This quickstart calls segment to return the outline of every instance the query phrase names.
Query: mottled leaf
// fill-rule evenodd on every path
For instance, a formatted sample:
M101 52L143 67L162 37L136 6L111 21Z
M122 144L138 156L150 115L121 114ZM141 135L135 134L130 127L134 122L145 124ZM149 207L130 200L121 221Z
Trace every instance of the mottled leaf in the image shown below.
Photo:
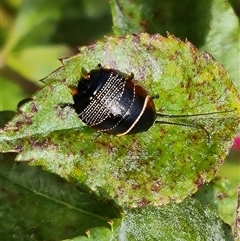
M148 206L138 209L134 209L127 211L125 219L121 225L119 233L120 240L139 240L137 241L146 240L177 240L181 241L204 240L232 241L234 240L232 235L230 226L225 224L219 217L215 209L210 206L203 206L196 200L189 198L178 204L171 204L164 207L154 207Z
M234 227L236 218L237 197L237 185L234 185L226 179L218 177L216 177L208 184L203 185L199 191L193 196L196 198L205 205L211 204L211 205L216 207L221 218L227 223Z
M166 38L159 35L142 34L118 38L114 37L109 37L90 46L81 47L78 55L62 60L63 66L44 80L46 86L34 95L32 101L22 106L20 112L1 132L1 143L0 150L5 152L10 151L18 152L17 161L30 161L30 165L41 165L46 169L67 179L78 183L81 189L93 193L102 199L114 200L117 204L135 207L147 204L160 205L173 201L179 202L189 195L193 193L206 181L210 181L226 156L232 143L233 137L239 124L240 108L238 95L225 70L209 53L199 51L189 42L183 42L171 35ZM186 126L169 125L156 123L149 131L135 135L118 137L100 133L91 129L81 122L74 110L69 107L62 108L62 103L73 103L70 87L76 85L82 74L95 68L100 63L105 67L116 69L127 75L133 73L136 80L148 91L150 96L160 95L154 100L158 113L172 115L184 115L214 113L209 115L175 118L158 117L158 121L169 121L189 125L203 126L209 135L203 129Z
M148 206L138 209L125 210L125 218L118 228L113 230L112 237L102 238L103 229L95 228L90 229L87 237L78 237L69 240L77 241L88 240L90 241L95 240L111 240L126 241L124 240L132 241L153 240L184 241L201 240L234 241L230 226L226 224L219 218L215 209L209 206L203 206L196 200L189 198L180 204L171 204L164 207L156 207Z

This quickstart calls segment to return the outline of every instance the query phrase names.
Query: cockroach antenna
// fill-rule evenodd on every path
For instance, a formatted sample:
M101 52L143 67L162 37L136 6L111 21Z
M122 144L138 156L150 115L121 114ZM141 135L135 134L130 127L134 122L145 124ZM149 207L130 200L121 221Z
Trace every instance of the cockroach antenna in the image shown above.
M220 114L231 112L233 112L236 110L228 110L230 111L214 112L205 113L197 114L179 115L174 115L158 113L157 111L156 115L157 113L157 117L166 118L187 118L197 116L201 117L202 116L206 116ZM203 126L198 124L194 124L188 123L189 124L178 122L164 121L158 120L156 119L155 123L163 124L174 125L180 126L191 127L195 128L200 129L206 133L208 142L209 143L211 139L211 136L208 130Z

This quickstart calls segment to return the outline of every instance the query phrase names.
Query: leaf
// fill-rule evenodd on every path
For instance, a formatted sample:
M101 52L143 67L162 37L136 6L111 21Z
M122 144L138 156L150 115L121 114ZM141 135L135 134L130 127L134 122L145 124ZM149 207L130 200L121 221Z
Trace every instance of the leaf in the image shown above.
M0 230L2 240L52 240L102 240L177 240L206 240L207 238L211 240L233 240L229 226L223 223L217 214L216 210L209 205L203 205L190 197L179 204L172 204L161 207L148 206L140 209L124 209L124 219L119 217L119 211L106 204L94 201L87 195L80 192L72 185L63 182L55 176L45 172L37 167L30 167L24 163L14 163L10 160L15 156L12 154L1 154L1 162L0 175L2 191L0 216L5 218Z
M120 240L169 240L187 241L198 240L210 240L227 241L234 240L231 231L230 226L226 225L218 216L216 210L210 206L203 206L197 201L191 198L188 198L179 204L169 204L164 207L154 207L148 206L138 209L131 209L127 212L125 209L126 215L125 220L122 222L119 233Z
M4 152L11 151L19 152L17 161L30 161L30 165L40 165L49 171L55 173L68 180L76 181L83 190L90 192L102 199L109 199L120 205L135 207L150 203L157 206L174 201L178 202L194 192L205 182L210 181L226 156L232 143L233 137L239 125L240 109L239 98L235 89L223 67L207 53L198 51L190 42L182 42L170 34L167 39L159 35L140 34L123 37L109 37L90 46L81 47L78 55L62 60L63 66L44 80L46 86L34 95L33 100L22 107L20 112L1 132L1 143L0 150ZM155 124L149 131L135 135L118 137L96 132L81 122L73 109L60 107L64 103L73 103L70 86L77 85L79 79L84 72L95 68L99 62L104 67L116 69L126 74L134 73L135 79L149 92L150 97L159 94L159 98L154 100L158 112L171 115L187 115L218 112L222 113L202 116L193 116L189 118L159 118L160 121L173 121L186 124L202 125L210 134L211 138L201 129L175 125Z
M117 1L115 0L110 0L109 2L111 9L113 21L113 27L114 33L118 36L122 36L128 34L135 33L135 34L139 33L144 32L144 22L143 15L147 10L147 8L150 2L145 2L146 3L145 5L143 0L133 2L124 0Z
M123 0L111 0L110 5L113 17L113 30L116 35L121 35L134 33L135 34L143 32L154 33L158 33L165 35L167 31L183 39L188 39L195 45L203 50L210 52L219 62L223 64L236 87L240 88L239 75L239 60L240 44L239 46L240 31L239 20L229 2L224 0L214 0L210 1L206 0L198 1L181 0L163 1L153 0L149 1L139 0L135 1Z
M239 20L234 11L229 3L223 0L213 0L211 7L211 19L208 34L205 39L204 47L203 45L202 49L206 51L211 51L211 53L219 62L223 64L226 69L228 73L230 78L238 89L238 93L240 93L239 70L239 57L240 47L239 43L240 35L240 29Z
M3 57L7 57L12 50L17 47L21 49L23 45L22 41L29 44L36 43L36 40L42 39L46 39L54 28L56 23L60 16L59 13L59 9L61 9L67 1L63 0L58 1L54 0L50 2L45 0L37 0L33 2L28 0L24 0L19 10L18 15L13 27L10 32L8 39L3 51L4 52ZM35 11L36 8L39 11Z
M109 237L102 239L102 235L97 237L100 239L96 239L95 233L100 230L97 228L92 228L89 232L88 238L84 237L78 237L68 240L80 241L87 240L91 241L93 240L117 240L121 241L126 240L131 241L154 240L167 240L171 241L175 240L182 241L203 240L232 241L234 240L231 232L230 226L226 225L218 216L216 210L209 206L203 206L197 201L191 198L188 198L180 204L170 204L164 207L156 207L148 206L136 209L125 210L125 218L118 228L113 231L113 237Z
M63 9L67 2L66 0L54 0L50 2L45 0L37 0L35 1L23 0L19 7L17 17L11 20L13 23L8 30L8 36L0 53L0 56L2 60L1 65L3 68L3 74L7 69L10 73L14 72L15 75L9 75L16 81L20 77L15 74L20 74L24 77L35 81L40 78L43 78L48 73L59 66L57 63L56 59L70 52L67 48L59 45L54 47L52 42L47 46L51 45L51 49L44 46L51 37L61 16L60 10ZM47 54L43 52L47 50Z
M34 0L36 1L22 0L17 9L17 17L12 17L13 13L9 14L9 9L13 8L13 3L4 4L2 11L2 16L1 23L8 35L2 41L2 51L0 51L1 67L4 67L2 76L6 75L6 70L19 74L24 77L36 82L38 84L37 80L47 75L60 65L58 58L71 54L70 46L74 47L80 44L91 42L95 39L99 38L111 31L111 18L107 0L96 8L99 0L86 1L78 1L54 0L50 2L46 0ZM11 75L14 81L19 78ZM81 31L78 30L81 25ZM9 22L8 26L4 25ZM101 28L98 27L100 23Z
M21 100L27 97L27 90L23 90L22 86L19 85L19 83L13 82L12 79L3 75L2 74L1 81L1 96L2 100L1 107L0 111L7 110L16 110L17 103Z
M19 52L15 53L15 52L11 53L8 57L8 65L13 69L22 75L29 79L36 80L41 78L45 76L44 74L46 74L58 67L59 67L59 61L56 60L61 56L65 56L71 52L65 47L60 45L52 45L48 46L46 45L44 46L34 46L26 48ZM33 57L39 61L32 61ZM44 62L44 65L40 64ZM39 82L36 83L39 84Z
M2 240L61 240L74 237L80 235L86 235L87 230L94 227L105 230L111 234L110 226L109 222L113 226L117 221L116 217L120 217L118 210L108 204L95 201L88 195L80 192L72 185L65 183L54 175L48 173L43 171L38 167L30 167L25 163L15 163L11 161L15 154L1 154L0 172L1 188L1 207L0 211L1 223L0 235Z
M218 177L216 177L207 185L203 185L194 195L194 197L198 199L203 205L209 205L215 206L215 207L218 211L220 217L227 223L234 227L235 222L236 218L237 196L237 186L232 184L226 179Z

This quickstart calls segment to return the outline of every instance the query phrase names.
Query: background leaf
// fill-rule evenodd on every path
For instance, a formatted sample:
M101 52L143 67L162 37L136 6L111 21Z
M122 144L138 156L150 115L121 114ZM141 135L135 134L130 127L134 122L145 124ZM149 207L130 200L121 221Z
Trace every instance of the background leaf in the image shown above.
M108 2L103 0L100 6L98 0L70 1L61 0L49 2L45 0L41 0L31 1L27 0L13 1L3 0L1 11L2 20L0 23L1 32L0 39L0 55L1 61L0 66L2 75L1 82L1 92L6 93L0 106L0 110L15 110L18 102L34 93L42 84L38 81L60 66L58 59L63 57L68 56L77 51L76 46L85 44L96 39L101 38L104 34L111 33L111 16L108 6ZM8 94L11 89L11 99ZM95 7L98 3L98 8Z
M221 218L227 223L234 227L235 222L236 218L236 212L238 196L237 193L238 186L233 184L226 179L220 178L221 177L216 177L208 184L203 185L202 188L193 196L196 198L205 205L207 205L211 204L211 205L216 207Z
M149 1L139 0L133 2L128 0L111 0L110 4L113 16L114 32L118 35L133 33L137 34L142 32L155 33L159 33L165 36L167 31L182 39L189 39L195 46L211 53L218 61L224 65L228 72L231 79L238 88L240 88L239 79L239 56L240 48L239 41L240 35L239 20L229 2L222 0L216 0L210 1L206 0L196 1L195 2L187 0L180 1L176 0L168 1L161 1L153 0ZM233 2L233 5L238 4Z
M223 240L221 241L230 240L234 240L231 234L230 227L222 222L218 217L216 210L208 206L202 206L198 201L188 198L180 204L170 204L164 207L159 207L157 208L149 206L139 209L130 210L126 214L125 220L123 222L120 229L120 240L177 240L181 241L202 240Z
M188 198L180 204L169 204L164 207L156 207L148 206L138 209L125 210L125 217L123 221L116 230L113 231L112 236L107 239L101 236L101 240L126 240L132 241L151 240L177 240L181 241L204 240L232 241L234 240L232 236L230 227L222 222L214 209L208 206L202 206L198 201ZM77 237L71 240L77 241L88 240L97 240L94 234L101 230L94 228L89 231L89 237Z
M31 167L25 163L13 163L12 160L16 154L1 154L1 162L0 175L2 191L1 194L1 205L0 216L2 221L0 234L2 240L15 240L61 240L74 237L80 235L86 235L86 231L90 228L95 227L106 227L110 232L110 226L108 222L115 218L120 217L119 211L111 205L95 201L87 194L82 193L76 189L74 185L68 184L56 177L44 171L37 167Z

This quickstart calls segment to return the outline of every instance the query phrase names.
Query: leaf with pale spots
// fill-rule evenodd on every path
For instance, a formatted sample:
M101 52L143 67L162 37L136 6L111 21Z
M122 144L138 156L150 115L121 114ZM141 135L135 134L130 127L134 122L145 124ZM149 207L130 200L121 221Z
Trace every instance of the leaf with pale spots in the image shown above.
M217 211L209 206L204 206L194 199L188 198L180 204L169 204L164 207L158 207L146 206L141 208L125 210L125 216L121 223L116 223L114 219L115 228L111 232L105 228L93 228L88 230L87 237L79 236L68 240L82 241L86 240L90 241L99 240L126 240L130 241L151 240L177 240L181 241L204 240L225 240L234 241L232 235L230 226L224 223L218 216Z
M209 183L202 186L194 195L194 197L200 201L203 205L211 205L215 207L218 211L219 215L222 219L225 222L232 226L233 231L234 227L236 218L236 210L238 199L237 194L238 186L237 182L235 185L233 184L228 180L224 178L217 176Z
M199 51L189 41L183 42L171 35L166 38L159 35L151 35L143 33L139 35L130 35L123 37L108 37L90 46L84 46L79 49L79 54L62 60L63 66L43 80L46 85L32 97L32 100L22 106L19 112L1 131L1 142L0 151L5 152L13 151L18 153L16 160L21 161L30 161L30 165L41 165L44 169L57 174L66 179L78 183L79 187L101 199L112 200L119 205L138 207L150 203L156 206L165 204L172 201L179 202L196 191L205 182L210 181L225 158L232 143L233 137L238 128L240 115L240 104L239 97L224 68L208 53ZM71 87L76 86L82 75L91 70L96 68L99 63L105 68L116 69L127 75L133 73L135 80L147 90L150 96L160 95L154 99L157 112L166 115L186 115L212 113L208 115L174 118L159 115L158 120L148 132L119 137L104 134L96 131L83 124L73 109L69 107L62 108L63 103L72 103ZM181 125L169 125L160 122L176 122Z

